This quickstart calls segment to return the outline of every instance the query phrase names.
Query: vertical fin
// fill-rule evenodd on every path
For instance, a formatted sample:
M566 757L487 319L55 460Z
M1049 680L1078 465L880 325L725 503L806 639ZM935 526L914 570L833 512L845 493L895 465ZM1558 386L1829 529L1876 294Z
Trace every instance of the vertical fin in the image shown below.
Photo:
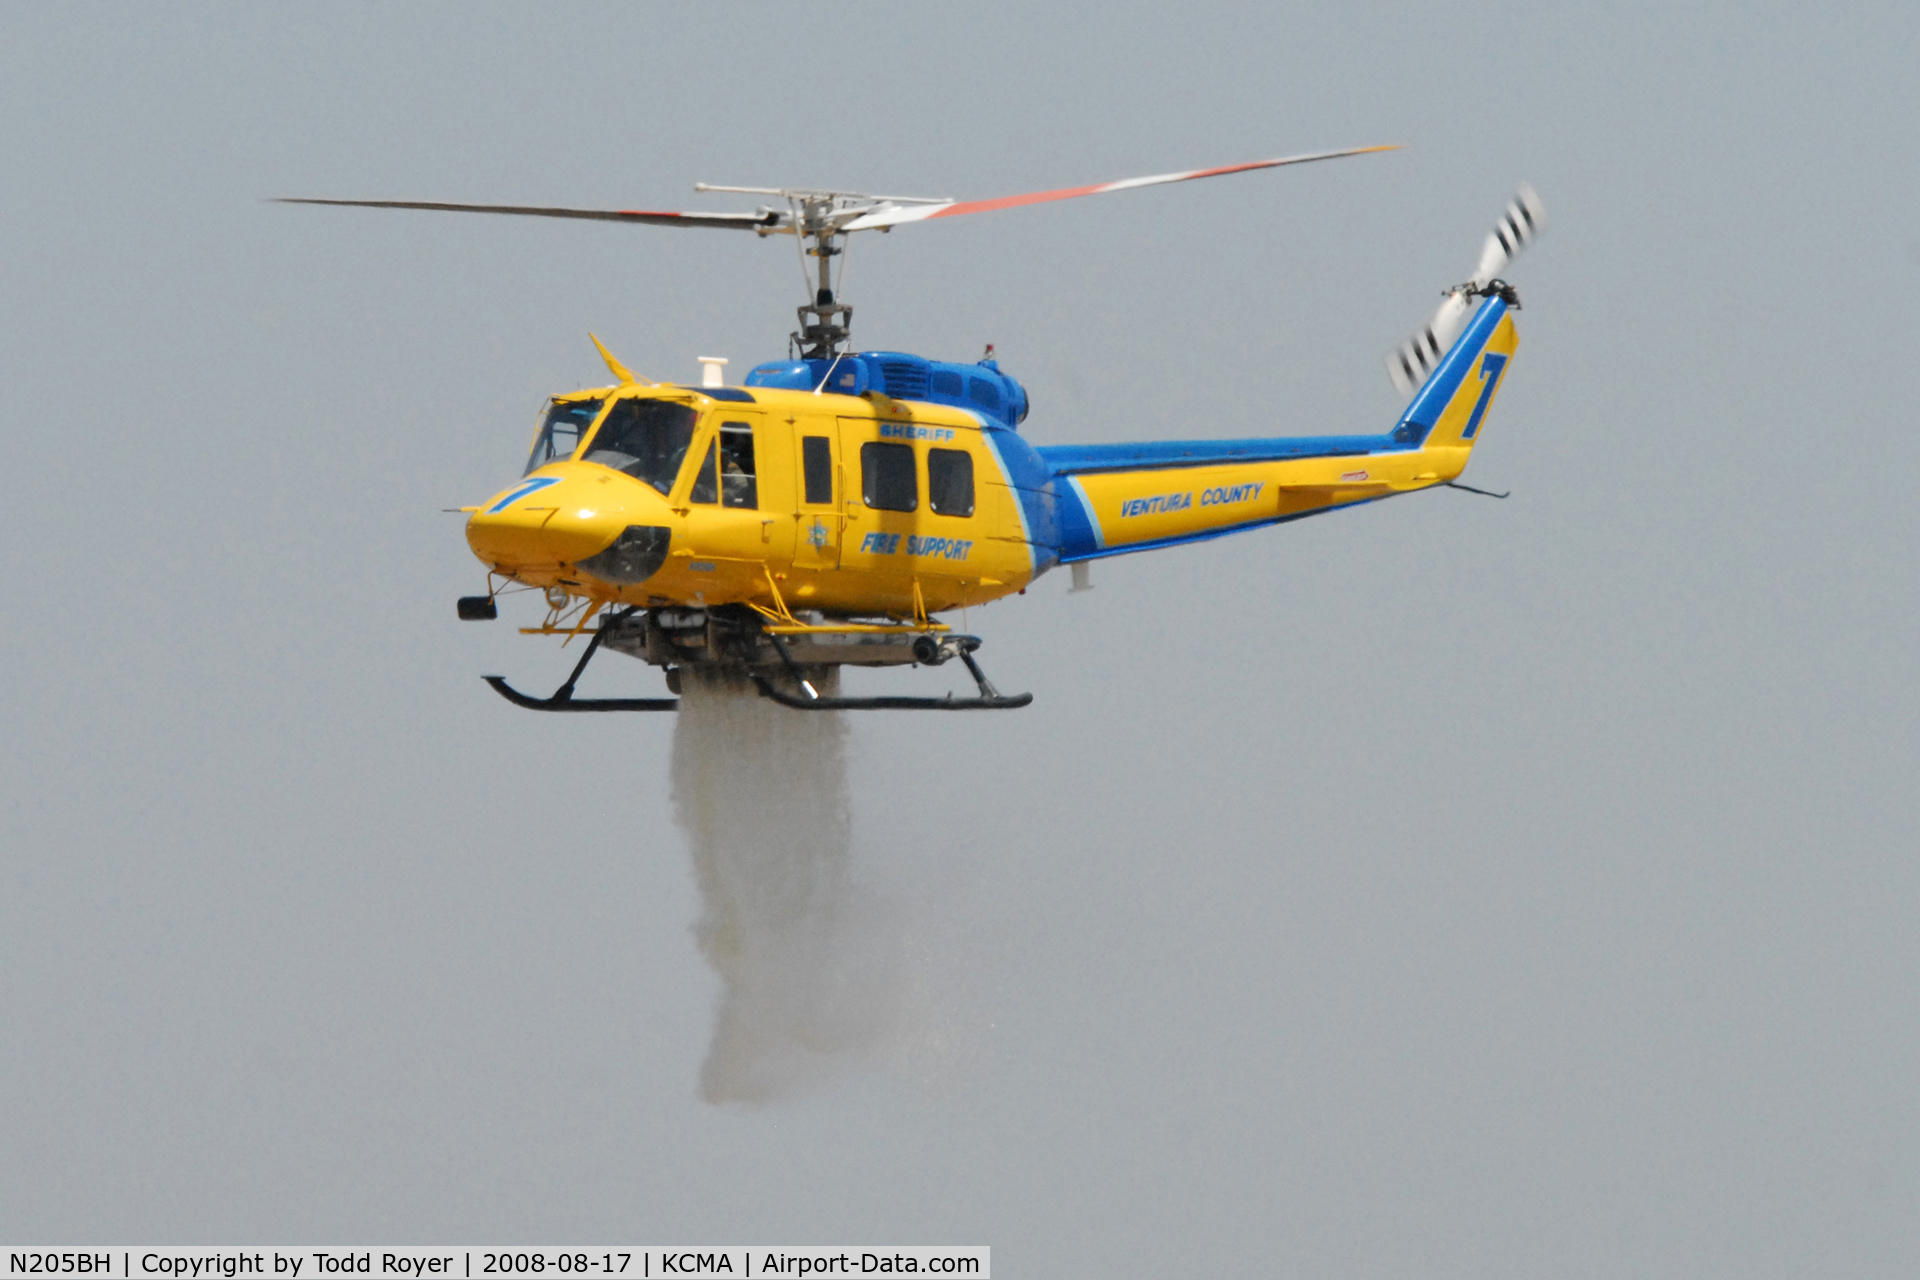
M1500 382L1517 347L1517 332L1504 300L1494 296L1484 300L1463 335L1409 406L1395 435L1420 435L1425 448L1470 448L1476 443Z

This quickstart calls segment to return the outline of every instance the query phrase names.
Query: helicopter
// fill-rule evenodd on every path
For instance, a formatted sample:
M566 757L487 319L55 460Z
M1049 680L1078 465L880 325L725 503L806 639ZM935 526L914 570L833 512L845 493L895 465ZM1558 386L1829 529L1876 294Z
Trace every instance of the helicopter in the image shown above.
M794 236L812 287L786 354L727 386L723 359L705 356L699 385L662 383L636 374L590 333L614 383L551 397L542 410L521 480L464 512L468 545L487 570L487 593L457 600L461 620L495 620L503 591L538 590L548 607L544 621L522 633L588 639L567 681L546 698L525 694L497 675L482 678L517 707L554 712L675 711L678 697L578 698L580 675L602 647L662 667L670 694L680 694L683 675L748 683L763 696L794 710L1004 710L1029 705L1031 693L1001 694L976 659L980 638L955 632L940 616L1015 594L1063 564L1081 591L1095 559L1188 544L1440 486L1488 493L1458 482L1516 349L1517 293L1498 274L1545 226L1539 198L1523 184L1487 238L1472 277L1448 290L1430 321L1387 357L1388 375L1410 403L1383 434L1035 446L1019 431L1031 408L1027 392L993 357L954 363L896 351L851 349L851 308L834 289L832 265L853 233L1118 191L1395 150L1393 145L1350 148L977 201L700 184L695 191L771 197L753 212L668 212L417 201L286 198L283 203L593 220ZM841 667L939 666L958 658L979 690L974 696L842 696Z

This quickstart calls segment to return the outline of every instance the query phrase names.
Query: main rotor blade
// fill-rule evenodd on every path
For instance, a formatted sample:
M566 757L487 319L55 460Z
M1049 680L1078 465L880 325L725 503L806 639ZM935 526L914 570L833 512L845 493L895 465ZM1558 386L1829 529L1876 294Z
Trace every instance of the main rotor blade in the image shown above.
M986 200L905 206L883 206L849 222L841 229L848 231L883 228L910 222L998 210L1136 188L1398 149L1400 144L1388 144L1299 155L1207 169L1134 178L1101 184L1031 193Z
M753 230L778 227L786 218L780 213L719 213L592 210L570 208L436 202L353 200L307 198L280 198L274 202L334 206L502 214L524 216L609 221L664 226L705 227Z

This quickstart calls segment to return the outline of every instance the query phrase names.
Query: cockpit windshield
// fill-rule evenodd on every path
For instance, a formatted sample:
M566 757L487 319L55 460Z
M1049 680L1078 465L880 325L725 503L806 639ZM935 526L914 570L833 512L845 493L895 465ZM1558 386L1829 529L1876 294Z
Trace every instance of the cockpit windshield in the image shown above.
M581 438L606 403L603 398L550 403L524 474L555 460L570 458L577 448Z
M616 401L602 426L595 434L583 460L614 468L645 482L665 495L671 488L693 438L697 414L690 405L663 400L626 398Z

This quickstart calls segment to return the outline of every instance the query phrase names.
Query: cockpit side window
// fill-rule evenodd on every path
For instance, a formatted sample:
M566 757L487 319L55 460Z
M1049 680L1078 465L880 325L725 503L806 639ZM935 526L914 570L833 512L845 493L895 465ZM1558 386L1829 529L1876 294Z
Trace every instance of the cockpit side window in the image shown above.
M668 401L632 398L617 400L591 440L582 460L607 466L644 481L665 495L671 488L692 441L697 415L690 405Z
M582 435L586 432L605 404L604 398L563 402L550 401L524 475L550 462L571 457L578 447Z
M716 461L718 445L717 440L710 443L702 458L690 488L688 498L690 502L702 504L713 504L717 502L719 489L716 479Z
M719 463L722 503L725 507L757 509L757 478L755 468L753 430L751 424L744 422L726 422L721 426L719 436Z
M717 435L703 456L689 491L688 500L693 503L718 504L730 508L757 509L757 479L755 468L752 424L736 421L722 423Z

